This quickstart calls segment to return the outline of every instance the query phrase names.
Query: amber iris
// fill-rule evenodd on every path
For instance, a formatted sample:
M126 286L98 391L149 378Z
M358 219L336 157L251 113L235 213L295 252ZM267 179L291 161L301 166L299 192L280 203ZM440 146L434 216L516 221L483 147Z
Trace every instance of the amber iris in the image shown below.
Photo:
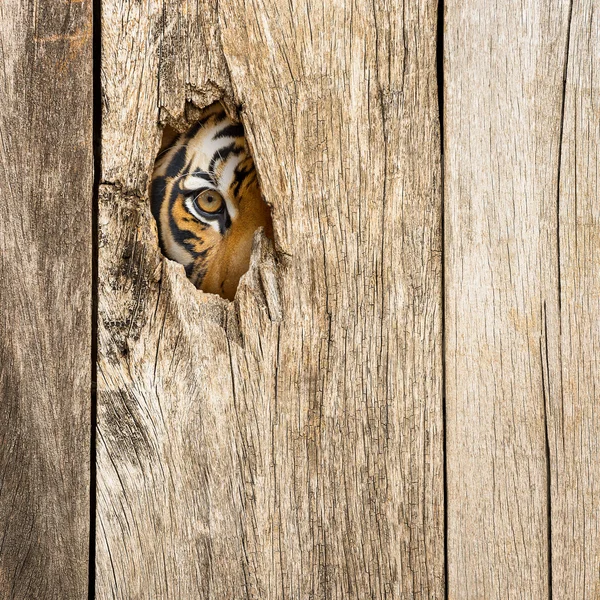
M214 190L205 190L198 195L196 199L196 204L201 211L208 213L217 213L222 209L224 202L222 196Z

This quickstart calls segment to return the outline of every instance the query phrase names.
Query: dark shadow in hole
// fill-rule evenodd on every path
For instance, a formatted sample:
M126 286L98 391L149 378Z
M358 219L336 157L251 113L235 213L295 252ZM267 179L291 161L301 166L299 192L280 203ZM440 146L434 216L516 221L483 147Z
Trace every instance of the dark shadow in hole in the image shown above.
M170 125L164 125L161 143L158 156L160 156L162 152L169 148L173 144L180 133L179 131Z

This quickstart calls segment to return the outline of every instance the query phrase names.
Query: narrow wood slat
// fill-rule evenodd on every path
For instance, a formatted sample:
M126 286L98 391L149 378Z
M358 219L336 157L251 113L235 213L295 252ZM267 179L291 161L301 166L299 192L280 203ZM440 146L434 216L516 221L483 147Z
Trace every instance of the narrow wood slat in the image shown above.
M149 174L160 143L159 102L174 114L183 112L185 99L198 93L207 103L217 98L214 82L221 85L228 77L225 63L212 44L218 45L216 12L210 1L151 3L105 1L102 6L103 118L102 161L103 169L99 221L99 297L96 594L98 599L238 598L244 577L239 521L240 503L244 501L236 440L238 423L233 395L227 309L218 297L201 297L183 275L183 267L161 262L146 192ZM212 43L194 39L205 28L212 32ZM189 74L204 65L201 79L190 81ZM269 323L259 323L262 332Z
M557 204L563 80L566 52L569 2L524 2L476 0L468 3L447 2L445 17L445 190L447 434L448 570L448 597L465 599L548 598L550 591L550 472L555 467L547 438L555 445L552 414L559 399L560 360L559 261Z
M598 198L600 179L600 13L595 1L573 2L568 49L561 147L559 214L561 315L560 376L553 394L550 415L552 426L549 439L551 453L553 594L554 600L590 600L600 597L600 321L600 205Z
M89 530L92 242L92 26L91 3L47 3L7 0L0 5L0 366L0 597L14 599L87 599Z
M444 597L441 318L441 179L435 72L436 2L422 0L404 8L383 2L302 3L224 0L152 3L105 0L103 6L104 121L100 237L97 598L174 598L440 598ZM158 118L181 123L186 97L205 104L223 93L230 108L241 107L266 198L273 206L276 235L275 255L266 242L258 243L252 267L232 305L196 291L185 278L182 268L160 259L146 194L148 175L159 144Z

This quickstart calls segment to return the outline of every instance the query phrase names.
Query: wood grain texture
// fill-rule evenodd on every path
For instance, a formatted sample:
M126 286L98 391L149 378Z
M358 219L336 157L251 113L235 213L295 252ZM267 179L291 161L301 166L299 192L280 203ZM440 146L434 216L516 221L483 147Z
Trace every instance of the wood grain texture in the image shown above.
M436 2L424 0L400 8L388 2L352 2L331 4L221 1L154 4L105 0L103 7L104 126L100 234L97 598L174 598L440 598L444 596L441 317L441 189L435 69ZM185 98L207 103L222 93L229 108L240 107L267 201L274 207L275 249L258 236L252 263L233 304L194 290L179 266L160 258L146 195L147 176L159 144L158 118L180 125L186 120ZM189 44L188 31L201 32L210 43Z
M598 200L600 185L600 14L595 2L573 2L568 47L563 118L562 125L559 212L561 316L561 355L560 386L552 397L551 416L553 428L549 439L552 459L552 522L553 596L556 600L578 598L591 600L600 597L600 470L598 458L600 451L600 419L597 411L600 392L600 207Z
M86 599L88 581L90 448L92 237L92 26L91 3L43 3L9 0L0 4L0 312L0 597L8 599Z
M569 15L569 2L479 1L464 4L448 2L445 17L445 190L447 433L448 542L448 598L548 598L550 593L551 471L559 468L548 448L556 446L554 412L560 400L559 222L557 209L563 94Z

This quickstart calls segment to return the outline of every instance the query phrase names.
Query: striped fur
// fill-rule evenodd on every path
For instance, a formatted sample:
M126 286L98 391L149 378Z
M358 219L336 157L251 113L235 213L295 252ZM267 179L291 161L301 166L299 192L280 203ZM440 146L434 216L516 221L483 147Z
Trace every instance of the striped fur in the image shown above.
M161 248L164 255L184 265L187 275L198 288L232 300L240 278L248 268L254 232L262 226L269 237L273 234L269 210L261 195L253 162L244 137L243 127L230 119L220 103L215 103L206 109L198 122L187 132L179 136L172 145L160 154L156 161L151 186L151 205L158 227Z

